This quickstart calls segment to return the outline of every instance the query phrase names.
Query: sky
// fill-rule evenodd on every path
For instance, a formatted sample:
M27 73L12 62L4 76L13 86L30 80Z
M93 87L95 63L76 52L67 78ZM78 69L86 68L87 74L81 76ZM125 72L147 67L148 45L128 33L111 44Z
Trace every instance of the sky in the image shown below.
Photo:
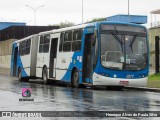
M29 25L34 25L34 13L32 9L24 5L28 5L34 8L36 8L42 5L46 5L43 7L39 8L36 12L36 24L39 25L52 25L67 21L72 22L76 24L81 24L82 22L82 0L1 0L0 5L0 21L3 22L26 22L28 26ZM106 17L118 14L128 14L128 0L83 0L83 8L84 12L83 16L84 18L84 22L88 20L92 20L93 18ZM151 22L160 21L160 15L152 15L152 20L150 12L156 9L160 9L160 0L129 0L130 2L130 14L137 15L147 15L148 17L148 26Z

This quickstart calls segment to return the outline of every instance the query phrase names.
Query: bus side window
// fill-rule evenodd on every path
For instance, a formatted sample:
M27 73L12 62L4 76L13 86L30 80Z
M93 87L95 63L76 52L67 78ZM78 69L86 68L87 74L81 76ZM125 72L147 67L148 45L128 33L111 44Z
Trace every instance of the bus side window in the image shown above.
M43 53L45 53L49 52L49 48L50 40L50 35L46 35L45 37L44 35L44 40L43 49Z
M73 34L73 38L72 47L72 51L80 51L81 49L82 35L82 29L78 30L75 30Z
M43 36L40 36L40 40L39 47L39 53L42 53L43 49L43 44L44 40L43 42Z
M51 35L45 35L47 36L42 37L44 36L40 36L40 40L39 49L39 53L47 53L49 50L50 36Z
M64 33L61 33L60 38L60 40L59 51L62 52L63 45L64 37Z
M19 45L19 55L22 55L22 42L20 42Z
M72 39L72 31L68 31L66 32L65 32L63 46L63 50L64 52L71 51L71 47Z
M28 39L26 42L26 48L25 52L27 53L24 54L28 55L26 54L30 54L30 51L31 39Z
M25 55L25 51L26 41L22 41L22 56Z

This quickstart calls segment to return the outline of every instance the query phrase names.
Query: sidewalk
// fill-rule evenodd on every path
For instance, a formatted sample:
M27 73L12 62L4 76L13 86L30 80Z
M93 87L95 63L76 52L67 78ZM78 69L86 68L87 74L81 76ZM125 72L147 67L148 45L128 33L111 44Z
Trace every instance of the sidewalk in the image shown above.
M153 92L160 92L160 89L159 88L155 88L141 87L124 87L125 89L134 90L144 91Z
M10 73L10 68L4 68L0 67L0 74L4 74L9 75Z

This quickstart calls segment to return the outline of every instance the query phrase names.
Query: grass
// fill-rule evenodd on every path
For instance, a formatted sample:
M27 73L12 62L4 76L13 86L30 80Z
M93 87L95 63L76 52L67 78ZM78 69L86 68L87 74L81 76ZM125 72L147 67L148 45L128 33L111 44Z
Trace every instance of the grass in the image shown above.
M154 80L160 80L160 72L159 74L155 74L149 75L148 79L149 81Z
M160 74L152 74L154 75L149 75L147 85L147 87L152 88L160 88Z

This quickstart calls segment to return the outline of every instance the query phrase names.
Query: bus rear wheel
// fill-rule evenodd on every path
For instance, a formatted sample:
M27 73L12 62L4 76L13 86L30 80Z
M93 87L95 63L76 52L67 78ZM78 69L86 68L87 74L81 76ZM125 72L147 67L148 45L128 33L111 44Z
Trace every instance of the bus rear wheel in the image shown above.
M79 73L77 69L76 68L73 72L72 77L72 85L74 88L78 88L79 86Z
M48 84L48 75L47 68L45 66L42 73L42 77L44 84Z

